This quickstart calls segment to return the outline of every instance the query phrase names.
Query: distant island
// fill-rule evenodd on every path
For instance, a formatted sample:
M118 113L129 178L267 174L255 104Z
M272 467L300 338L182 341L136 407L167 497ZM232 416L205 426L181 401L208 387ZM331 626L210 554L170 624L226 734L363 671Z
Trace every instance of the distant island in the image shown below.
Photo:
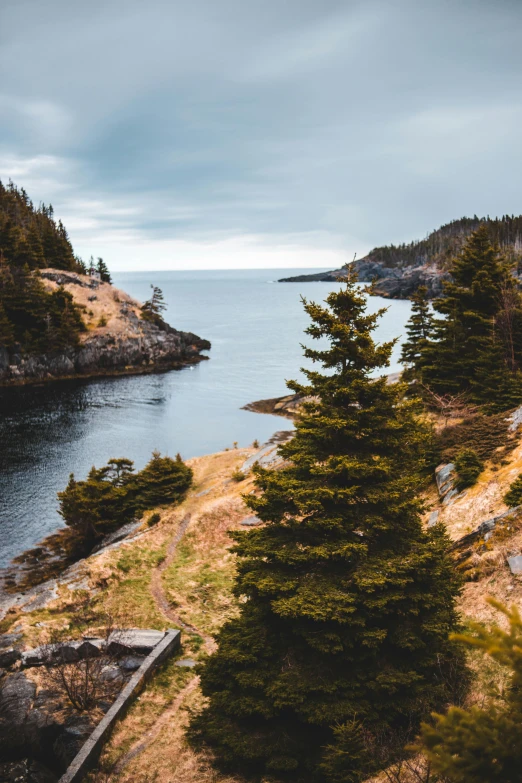
M426 287L428 298L432 299L442 294L442 282L449 277L448 270L451 259L461 251L467 239L481 225L486 224L492 241L498 244L504 255L513 262L517 276L522 272L522 216L504 216L500 218L480 217L476 216L472 218L464 217L446 224L430 233L425 239L399 245L388 245L372 249L368 255L340 269L284 278L277 282L329 282L346 278L349 269L355 271L360 282L376 281L375 292L381 296L400 299L409 297L421 286Z
M153 286L150 300L142 304L112 286L110 272L102 257L87 263L75 255L66 230L61 221L55 221L53 206L34 206L24 189L19 189L11 183L6 187L0 181L0 386L39 382L61 378L152 372L176 368L202 360L201 350L210 349L210 343L193 334L176 330L164 321L162 314L165 307L161 290Z

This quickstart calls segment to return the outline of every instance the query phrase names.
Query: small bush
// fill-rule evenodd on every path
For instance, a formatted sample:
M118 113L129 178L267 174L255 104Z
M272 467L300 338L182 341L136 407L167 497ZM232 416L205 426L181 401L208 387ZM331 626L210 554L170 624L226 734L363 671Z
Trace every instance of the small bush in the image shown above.
M252 447L256 449L259 448L259 441L256 439L255 439L252 444Z
M503 500L509 507L513 507L522 504L522 474L520 474L514 482L510 486L509 490L504 496Z
M107 321L106 317L102 315L99 319L98 322L97 326L100 327L104 327L107 325Z
M243 481L246 477L245 473L242 471L238 469L237 469L232 472L231 477L232 480L239 483L239 482Z
M483 462L475 450L470 448L466 448L459 451L455 459L455 465L458 476L457 488L460 490L475 484L484 467Z
M161 515L159 513L155 512L149 517L147 521L147 526L152 527L159 523L161 519Z

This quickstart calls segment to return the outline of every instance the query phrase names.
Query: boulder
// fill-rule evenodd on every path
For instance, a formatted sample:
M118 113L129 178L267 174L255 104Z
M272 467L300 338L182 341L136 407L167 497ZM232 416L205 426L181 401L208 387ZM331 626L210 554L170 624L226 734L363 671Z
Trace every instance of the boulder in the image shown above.
M507 557L507 561L512 574L517 575L522 574L522 555L515 556Z
M145 656L127 656L120 661L119 662L119 667L125 672L132 672L138 670L142 664L145 659Z
M0 714L2 718L12 726L21 726L25 721L33 702L36 691L36 685L30 680L21 671L4 678L0 686Z
M257 526L261 524L262 524L262 520L256 516L252 515L245 518L241 521L241 525L250 527L251 526Z
M440 497L444 497L446 494L454 489L455 469L454 463L450 463L446 464L443 464L437 467L435 471L435 477L438 491Z
M7 648L15 647L22 637L22 633L13 633L7 634L0 635L0 650Z
M0 650L0 667L4 668L8 668L21 659L21 652L17 649L11 647Z

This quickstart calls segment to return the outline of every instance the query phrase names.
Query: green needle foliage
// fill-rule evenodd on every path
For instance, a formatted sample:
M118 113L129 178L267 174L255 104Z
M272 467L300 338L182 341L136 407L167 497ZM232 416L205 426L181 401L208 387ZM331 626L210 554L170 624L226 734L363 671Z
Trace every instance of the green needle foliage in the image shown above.
M88 550L104 535L120 527L145 511L160 505L174 504L181 502L192 483L193 471L182 460L179 453L175 459L161 456L156 450L142 472L134 473L133 461L124 458L112 459L102 468L92 468L86 480L77 481L72 473L66 489L58 494L60 505L60 513L65 523L74 533L76 547Z
M445 716L436 715L436 725L423 725L422 736L424 749L432 765L433 771L452 783L520 783L522 776L522 621L516 606L509 610L500 604L491 601L509 620L509 629L505 631L496 626L488 630L478 624L474 626L474 636L460 638L463 643L480 649L504 667L509 679L504 692L499 691L483 708L475 706L467 710L452 707Z
M412 313L406 328L407 338L402 345L401 360L407 367L404 373L404 380L410 380L415 377L422 381L422 371L424 363L425 352L431 338L433 327L433 319L427 297L427 288L421 285L412 296Z
M454 258L449 269L451 280L445 283L443 294L432 306L442 317L432 319L430 333L427 340L419 337L420 304L416 305L408 329L414 333L413 346L407 346L402 358L409 366L409 373L438 394L455 395L466 393L471 401L492 410L506 409L522 401L522 298L508 262L501 255L498 247L492 244L487 227L483 225L471 235L460 255Z
M448 636L458 623L454 604L459 588L451 562L446 555L447 539L439 525L424 533L417 494L423 431L404 395L404 385L388 385L384 376L375 377L375 372L387 367L393 343L376 345L371 337L381 313L367 314L365 295L350 280L342 290L329 294L326 307L303 301L312 322L306 332L321 343L318 349L305 348L305 356L324 369L305 370L307 385L291 382L289 388L310 398L296 424L296 436L279 450L289 465L281 470L255 470L260 497L247 496L246 503L266 524L261 528L234 534L239 561L235 592L240 599L239 617L225 624L217 638L219 648L201 670L201 684L209 706L192 722L191 739L212 748L218 766L253 780L346 783L357 781L401 752L402 745L434 705L448 703L452 671L465 681L462 659Z

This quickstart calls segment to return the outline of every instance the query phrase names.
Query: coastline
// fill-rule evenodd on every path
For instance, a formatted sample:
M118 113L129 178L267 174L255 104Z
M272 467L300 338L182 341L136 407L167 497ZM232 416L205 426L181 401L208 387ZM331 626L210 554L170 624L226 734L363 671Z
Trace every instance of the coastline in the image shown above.
M136 375L161 374L175 371L209 360L209 356L198 354L194 356L188 356L184 359L176 360L171 363L142 366L138 365L112 369L100 368L82 373L76 373L44 377L35 377L13 378L8 380L0 379L0 390L25 386L37 386L76 380L93 380L101 378L116 378ZM203 348L200 350L209 350L209 348Z
M49 293L56 292L60 287L70 294L82 315L84 329L76 346L41 354L23 354L17 345L11 350L0 347L0 387L31 385L60 380L144 374L174 370L209 358L200 353L211 348L210 342L190 332L179 331L159 318L154 321L143 318L142 304L108 282L104 283L77 273L65 273L49 268L41 272L42 284Z

